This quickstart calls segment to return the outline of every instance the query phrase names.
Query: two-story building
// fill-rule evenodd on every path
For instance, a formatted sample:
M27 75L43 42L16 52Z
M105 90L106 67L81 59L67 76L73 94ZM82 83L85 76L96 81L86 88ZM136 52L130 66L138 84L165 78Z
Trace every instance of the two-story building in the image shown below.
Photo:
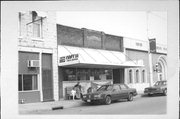
M18 80L19 102L22 103L34 102L45 101L58 100L58 78L57 55L57 43L56 20L56 16L55 12L42 12L32 11L28 11L26 12L19 12L19 31L18 38L19 42L18 47L19 61L18 59L19 68L18 72L19 76Z

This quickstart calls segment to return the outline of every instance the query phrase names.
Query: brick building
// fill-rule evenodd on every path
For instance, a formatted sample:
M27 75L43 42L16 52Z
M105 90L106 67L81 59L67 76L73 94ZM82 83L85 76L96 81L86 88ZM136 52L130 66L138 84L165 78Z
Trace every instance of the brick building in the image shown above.
M30 11L26 12L19 12L19 42L18 46L19 56L19 72L18 70L19 77L18 81L19 99L20 103L23 102L34 102L43 101L58 100L58 81L57 54L57 42L56 25L56 21L55 12L45 12Z

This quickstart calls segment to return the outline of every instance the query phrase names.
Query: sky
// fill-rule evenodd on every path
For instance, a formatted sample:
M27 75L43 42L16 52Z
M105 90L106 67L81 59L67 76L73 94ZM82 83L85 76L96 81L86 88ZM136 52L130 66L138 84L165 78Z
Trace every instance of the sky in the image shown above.
M148 12L144 11L132 11L134 12L128 11L60 11L56 13L57 17L57 23L63 25L65 25L77 28L85 28L105 32L105 33L114 35L127 37L147 41L148 38L156 38L156 42L159 44L167 45L167 13L163 11L152 11Z

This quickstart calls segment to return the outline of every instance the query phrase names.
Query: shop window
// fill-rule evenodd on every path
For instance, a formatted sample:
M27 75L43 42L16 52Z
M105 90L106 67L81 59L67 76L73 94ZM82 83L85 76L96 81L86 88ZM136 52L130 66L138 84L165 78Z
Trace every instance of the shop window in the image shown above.
M108 80L112 80L113 78L113 70L111 69L106 69L105 72L107 81Z
M134 82L132 80L132 70L129 70L129 83L130 83Z
M67 68L63 70L64 77L64 81L75 81L76 79L76 69L74 68Z
M145 83L146 82L145 79L145 70L142 70L142 82Z
M112 69L99 69L95 68L97 69L91 68L64 68L63 71L64 81L73 81L80 80L78 81L85 80L92 80L90 81L97 80L112 80Z
M139 70L136 70L136 83L139 83Z
M80 69L77 69L77 80L89 80L89 73L90 75L89 69L82 68L78 68Z
M20 83L18 85L19 89L17 90L22 91L27 91L34 90L38 90L38 83L37 74L19 74L19 79L18 83Z

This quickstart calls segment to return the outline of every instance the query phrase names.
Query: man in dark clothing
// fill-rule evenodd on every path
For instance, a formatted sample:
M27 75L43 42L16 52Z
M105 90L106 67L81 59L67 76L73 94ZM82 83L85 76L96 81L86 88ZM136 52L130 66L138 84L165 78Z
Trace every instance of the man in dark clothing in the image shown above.
M78 83L74 86L74 88L76 92L76 98L81 98L81 94L82 96L81 91L81 87L80 82L76 82Z

